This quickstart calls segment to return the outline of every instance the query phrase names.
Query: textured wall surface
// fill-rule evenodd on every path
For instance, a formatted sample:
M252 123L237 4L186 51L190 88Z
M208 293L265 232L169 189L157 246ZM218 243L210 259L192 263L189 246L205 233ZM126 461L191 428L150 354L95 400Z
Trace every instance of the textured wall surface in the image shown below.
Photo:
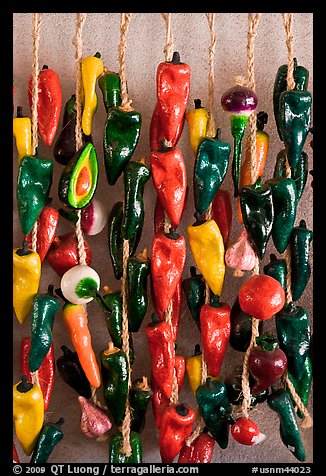
M143 115L140 139L133 159L137 160L144 155L149 157L149 128L151 116L156 101L155 80L157 64L164 60L165 25L160 13L133 13L127 37L126 70L129 94L133 107ZM279 66L287 62L287 53L283 23L280 13L264 13L261 18L255 43L255 60L256 90L259 100L257 112L264 109L270 117L265 129L270 137L270 148L265 169L264 180L272 177L277 153L281 150L283 144L279 140L273 115L272 96L274 79ZM217 42L215 60L215 88L214 111L216 125L222 129L222 140L232 142L229 121L220 104L221 95L234 84L233 80L236 75L246 75L247 13L217 13L216 18ZM88 439L80 432L80 409L76 393L62 381L57 373L52 398L45 420L55 421L64 416L64 438L52 453L49 462L107 462L108 455L107 443ZM205 15L198 13L175 13L172 17L175 50L179 51L183 62L187 62L191 68L191 85L189 107L193 108L194 98L201 98L203 106L207 106L208 90L208 59L209 31ZM60 75L63 93L63 106L75 90L75 50L72 41L75 34L75 13L44 13L41 29L39 60L40 68L45 63ZM228 448L222 451L216 448L214 462L237 462L298 463L291 453L283 444L279 435L279 421L277 415L263 403L252 410L249 415L266 435L265 441L254 447L241 446L231 438ZM83 32L83 56L92 55L99 50L106 67L118 73L119 13L88 13ZM15 13L13 18L15 107L21 105L25 113L30 115L27 96L27 83L32 67L32 13ZM93 123L93 138L99 161L99 182L95 196L105 203L109 213L113 205L123 194L122 179L113 186L108 185L104 171L102 140L106 114L98 86L99 107ZM309 91L313 90L313 18L311 13L298 13L293 17L294 51L299 63L310 70ZM121 283L115 280L108 251L107 227L98 235L87 238L93 252L92 266L101 276L101 285L107 284L112 290L119 290ZM151 303L139 333L134 334L135 360L133 367L133 378L149 376L150 366L145 326L149 321L153 308ZM194 221L192 177L194 157L189 145L188 127L186 123L179 144L186 162L190 194L178 231L186 236L186 226ZM177 353L189 357L200 338L197 328L189 313L183 297L183 302L177 346ZM103 317L95 302L88 304L89 323L96 355L107 346L109 337ZM153 231L153 216L156 193L151 178L145 187L145 223L138 251L147 248L150 254ZM142 434L143 462L160 462L157 433L154 425L151 406L149 406L145 428ZM19 352L21 338L31 334L30 317L22 327L14 316L14 383L20 377ZM304 218L309 228L313 230L311 175L298 207L296 225ZM249 277L234 278L231 270L227 269L222 296L223 300L232 305L242 282ZM60 345L71 345L59 310L56 317L53 334L56 358L61 354ZM243 354L235 351L229 345L222 368L221 378L230 374L236 365L242 365ZM42 270L40 291L45 293L49 282L59 288L60 279L45 261ZM57 186L63 167L54 161L54 176L51 194L54 206L61 207L57 195ZM307 455L306 462L312 462L312 428L301 432ZM308 309L312 319L312 280L298 303ZM19 246L22 240L14 196L14 247ZM195 407L195 402L186 379L179 399ZM72 231L70 223L60 219L57 235ZM239 236L240 226L234 212L231 240ZM184 277L189 276L189 268L194 262L188 245L188 251ZM231 166L222 187L232 191ZM309 146L310 135L304 149L309 157L309 170L312 169L312 150ZM270 240L261 268L275 250ZM52 151L40 141L40 153L52 158ZM17 442L17 448L22 462L30 461ZM14 178L17 172L17 157L15 147L13 153ZM266 323L266 330L275 331L274 319ZM309 410L312 414L312 403L310 398ZM102 399L101 388L97 394ZM235 199L233 205L236 212Z

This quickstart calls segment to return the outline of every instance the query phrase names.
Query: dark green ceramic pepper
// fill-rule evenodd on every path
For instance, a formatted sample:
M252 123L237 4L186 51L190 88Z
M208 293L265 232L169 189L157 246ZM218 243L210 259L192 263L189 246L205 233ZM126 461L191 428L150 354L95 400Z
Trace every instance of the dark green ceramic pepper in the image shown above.
M65 419L61 418L55 423L45 423L38 438L36 445L34 449L30 463L33 464L40 464L47 463L48 459L52 452L55 446L62 440L64 435L61 429L62 423L63 425Z
M103 145L104 151L104 160L107 179L110 185L114 185L117 181L125 167L131 158L136 148L139 138L142 119L140 114L128 105L111 107L108 112L105 125Z
M135 161L129 162L124 171L124 205L122 225L122 237L126 240L130 240L141 234L144 220L144 208L143 197L144 187L151 175L149 168L145 164L143 158L139 161Z
M278 339L280 347L283 350L287 357L288 363L288 370L296 380L300 380L304 371L304 363L309 352L310 338L310 325L308 312L303 307L298 306L291 302L291 303L286 304L280 312L276 314L275 321Z
M205 281L202 274L197 274L195 266L191 266L190 271L191 277L187 278L182 281L182 287L185 294L188 307L193 318L200 331L200 310L202 306L205 302L206 290L206 286Z
M47 294L37 294L34 299L32 308L31 329L31 346L29 356L29 366L32 373L38 370L50 348L52 343L52 330L53 328L55 315L61 304L60 300L53 295L53 285L49 285Z
M296 186L297 193L296 194L297 202L299 202L304 190L307 181L308 173L308 155L302 150L300 158L297 164L296 168L291 168L291 177L294 181ZM286 163L287 161L285 148L278 153L274 170L274 178L283 177L287 177L287 172Z
M46 204L48 199L52 183L53 173L53 159L44 158L37 154L29 156L24 156L21 160L19 166L16 191L19 220L23 235L27 236L31 231L42 210Z
M230 143L220 142L220 129L218 129L215 138L205 138L200 144L197 151L194 169L193 182L194 180L194 195L196 211L201 215L206 211L220 187L225 177L228 168L231 149Z
M91 391L90 384L81 365L76 351L71 351L67 346L63 345L61 348L63 355L58 358L56 362L56 367L62 379L80 395L88 399L90 398L92 393Z
M271 186L268 184L262 184L262 180L260 176L256 182L256 183L250 186L243 186L240 192L240 203L243 220L250 241L259 259L263 259L266 249L268 241L271 235L274 218L274 210Z
M289 378L291 381L296 391L305 407L307 407L311 387L312 379L312 363L310 355L307 355L306 359L304 363L304 368L302 376L300 380L295 380L291 373L288 374ZM300 418L304 418L303 413L298 408L297 413Z
M145 249L142 253L128 259L127 265L126 282L128 301L128 310L129 332L138 332L146 314L148 306L147 285L147 279L150 273L150 262Z
M196 397L197 403L200 408L203 419L208 430L219 445L223 449L227 448L229 435L229 425L235 423L231 416L232 407L229 401L225 384L220 380L213 380L210 378L206 378L206 383L198 387L196 391Z
M271 186L274 212L274 218L272 228L272 237L274 245L278 252L283 254L287 246L291 232L293 228L296 216L297 205L296 186L293 179L281 177L271 179L265 182Z
M233 349L242 352L246 352L251 340L252 332L252 317L248 314L243 311L240 306L238 297L237 297L231 309L230 320L231 324L231 328L230 333L229 342ZM263 330L263 323L262 319L259 323L259 334L261 334Z
M287 269L286 260L282 258L278 259L275 254L271 254L270 257L270 262L266 264L263 268L264 274L272 277L278 281L282 286L284 290L285 291L286 291L287 285Z
M105 401L114 421L115 425L120 425L122 423L125 413L128 394L129 368L126 353L122 350L114 346L112 342L110 342L108 348L100 353L102 381Z
M270 395L267 400L268 406L278 414L280 421L280 435L283 443L293 454L298 461L305 461L306 457L305 451L298 426L292 400L289 392L283 389L279 389Z
M131 431L130 434L130 444L132 452L129 457L122 453L123 441L122 433L118 432L114 434L110 437L109 444L109 463L120 463L125 464L138 463L142 463L142 446L140 436L137 432Z
M238 406L242 404L243 399L242 380L242 366L236 366L233 372L226 377L224 381L225 385L226 385L228 397L231 404ZM251 393L250 408L255 406L260 403L264 402L267 398L270 392L269 388L261 392L254 394ZM255 383L255 381L249 373L249 383L251 389Z
M151 388L149 385L146 377L143 377L134 381L131 386L129 396L129 401L132 413L131 431L139 433L143 430L145 423L145 418L148 405L153 395Z
M104 73L98 80L98 84L100 89L102 93L104 106L107 113L111 107L121 106L120 82L119 74L115 73L115 72L104 69Z
M291 252L291 280L292 300L297 301L303 293L308 283L311 273L311 268L309 262L309 256L310 248L313 237L313 232L307 228L305 220L301 220L298 226L293 228L290 238Z
M274 84L273 95L273 100L274 116L277 127L278 133L281 140L283 140L282 135L280 129L280 104L279 102L281 93L287 90L287 79L288 65L284 64L279 67L275 80ZM305 67L297 65L297 58L294 58L294 68L293 73L295 84L295 90L304 91L307 89L309 80L309 72Z

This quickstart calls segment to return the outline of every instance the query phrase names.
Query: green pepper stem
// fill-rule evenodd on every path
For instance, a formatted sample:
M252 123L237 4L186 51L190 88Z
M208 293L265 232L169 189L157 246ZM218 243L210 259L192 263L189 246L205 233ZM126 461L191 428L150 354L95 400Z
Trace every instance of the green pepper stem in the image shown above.
M270 334L263 334L263 335L257 338L256 341L257 344L262 350L267 351L273 351L277 348L279 347L278 341L277 341L276 337Z
M234 139L234 151L232 163L232 177L234 189L234 197L237 198L239 194L239 182L240 164L242 145L242 137L236 136Z
M33 384L32 383L27 381L27 376L25 375L24 374L21 378L21 382L16 386L17 390L21 393L26 393L32 389L33 388Z
M305 220L300 220L299 227L301 228L305 228L306 229L307 228Z
M49 65L43 65L42 69L45 70L49 69L48 66Z
M96 52L94 55L94 57L99 58L101 58L101 53L100 52Z
M216 308L217 308L221 307L220 298L220 296L216 295L214 295L210 297L210 306Z

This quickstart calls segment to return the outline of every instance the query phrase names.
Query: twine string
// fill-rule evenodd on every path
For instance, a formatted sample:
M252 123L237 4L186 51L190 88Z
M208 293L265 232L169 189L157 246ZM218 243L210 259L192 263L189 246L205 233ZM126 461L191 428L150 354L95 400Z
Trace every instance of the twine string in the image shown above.
M132 15L132 13L121 13L120 18L120 41L118 49L119 62L120 66L120 73L119 71L120 79L120 90L122 102L122 106L124 106L131 103L128 98L128 94L126 76L126 49L127 43L126 39L128 30Z
M288 58L287 81L287 89L292 91L295 87L294 72L294 39L292 31L293 23L293 13L282 13L282 18L285 30L286 36L286 43L288 54Z
M164 48L165 61L167 62L172 60L173 54L173 35L171 17L172 19L172 14L170 13L161 13L162 16L166 24L166 44Z
M304 416L303 421L302 419L301 427L305 429L307 428L311 428L313 425L313 421L307 409L304 405L300 397L297 393L292 382L291 381L288 375L288 372L286 371L283 377L286 384L295 403L297 408L301 411Z
M252 317L252 333L250 343L245 353L243 361L242 377L241 384L242 386L243 400L241 408L244 417L248 418L249 413L249 409L251 401L251 394L249 382L249 371L248 362L251 351L254 346L256 346L256 339L259 335L259 331L258 328L260 320Z
M217 40L217 36L215 30L215 13L205 13L209 28L210 32L210 42L208 50L209 54L208 61L208 113L207 137L215 137L215 123L213 110L214 106L214 82L215 78L214 73L214 65L215 51Z

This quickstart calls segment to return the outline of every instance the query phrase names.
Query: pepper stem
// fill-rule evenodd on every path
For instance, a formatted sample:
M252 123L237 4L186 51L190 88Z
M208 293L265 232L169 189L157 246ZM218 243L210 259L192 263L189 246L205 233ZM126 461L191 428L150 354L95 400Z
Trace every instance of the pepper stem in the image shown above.
M28 241L25 239L22 244L22 247L16 251L16 254L20 256L25 256L32 253L33 251L28 248Z
M190 273L191 277L196 277L197 275L196 268L195 266L191 266L190 269Z
M199 226L205 223L206 221L205 219L201 219L201 216L199 212L196 212L195 211L194 216L196 220L194 224L191 226Z
M45 70L49 69L48 66L49 65L43 65L42 69Z
M270 334L266 333L256 339L256 342L259 347L265 351L274 351L279 345L277 340L276 337Z
M100 52L96 52L94 55L94 57L99 58L101 58L101 53Z
M153 313L152 313L151 317L151 321L148 325L151 327L153 327L160 322L161 322L161 320L158 315L159 314Z
M175 51L174 50L173 55L171 62L173 64L181 64L180 56L179 52Z
M33 384L32 383L27 381L27 376L25 375L24 374L21 378L21 382L16 386L17 390L21 393L26 393L32 389L33 388Z
M54 294L54 287L51 283L50 285L49 283L47 293L49 296L53 296Z
M177 414L181 416L184 416L188 415L189 411L185 403L183 402L178 405L177 404L175 411L176 409Z
M61 427L64 423L65 422L64 418L61 417L55 424L57 427Z
M23 116L23 110L22 106L17 106L17 118L22 118Z
M217 308L221 307L220 298L220 296L216 295L214 295L210 297L210 306L216 308Z
M220 141L221 137L221 128L217 128L216 131L216 133L214 138L215 140Z
M201 103L201 99L194 99L195 109L197 109L202 108Z
M168 233L165 233L165 236L168 238L173 240L177 240L180 236L180 235L176 233L175 229L172 227L170 227Z
M119 349L115 347L112 341L111 340L108 344L108 345L107 349L103 352L105 356L118 352L119 350Z
M305 220L300 220L299 227L302 228L307 228Z
M268 120L268 115L266 112L262 111L259 111L257 115L257 129L258 131L262 131L264 130L264 126L267 124Z
M157 151L161 153L167 152L171 150L172 150L173 146L169 146L166 144L166 140L163 138L160 142L160 149Z
M193 356L197 355L201 354L200 344L195 344L194 353L193 355L195 355Z

